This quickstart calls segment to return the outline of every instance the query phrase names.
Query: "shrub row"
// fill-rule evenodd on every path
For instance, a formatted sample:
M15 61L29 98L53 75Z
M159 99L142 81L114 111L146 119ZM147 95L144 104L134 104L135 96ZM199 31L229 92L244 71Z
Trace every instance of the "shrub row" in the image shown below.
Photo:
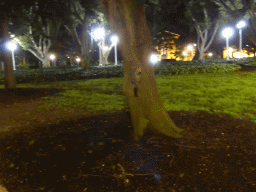
M15 76L18 83L38 83L60 81L68 80L89 79L104 78L119 77L123 77L123 65L116 65L118 66L110 65L100 67L98 66L92 66L85 70L80 67L69 67L49 68L43 69L43 73L38 69L20 69L15 71ZM237 70L241 68L240 66L233 63L209 62L204 61L204 62L195 61L187 62L189 61L184 62L180 61L173 61L175 62L160 63L155 66L155 74L158 75L188 74L201 73L216 73L233 71ZM3 71L0 71L0 83L4 83L4 75Z
M187 74L206 73L217 73L228 72L238 70L242 67L238 65L231 63L206 63L197 61L193 61L191 62L177 62L161 63L155 70L155 74L160 75L182 74Z

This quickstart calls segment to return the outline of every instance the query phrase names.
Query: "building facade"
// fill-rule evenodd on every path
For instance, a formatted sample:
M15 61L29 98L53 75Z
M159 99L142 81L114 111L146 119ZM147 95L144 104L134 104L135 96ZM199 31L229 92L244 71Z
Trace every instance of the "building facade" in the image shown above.
M178 56L179 57L178 53L179 51L177 48L177 40L179 39L180 35L167 31L163 31L165 32L159 32L153 39L154 48L157 52L157 54L160 60L165 59L177 60Z

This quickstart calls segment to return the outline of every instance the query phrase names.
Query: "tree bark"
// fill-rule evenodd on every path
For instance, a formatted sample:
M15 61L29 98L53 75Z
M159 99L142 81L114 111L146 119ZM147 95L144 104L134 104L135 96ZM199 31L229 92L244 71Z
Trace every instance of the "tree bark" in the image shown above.
M105 50L105 45L101 46L100 45L100 44L97 45L100 47L102 55L102 64L109 64L108 59L108 58L110 54L110 52L114 46L114 44L109 45L111 46L107 46L108 48L109 49Z
M176 126L164 109L161 100L157 87L154 72L154 68L149 63L149 57L152 51L151 37L149 29L147 25L144 6L140 3L134 3L133 0L101 0L100 3L108 18L112 30L119 36L121 51L124 61L124 79L123 88L129 103L130 111L134 133L134 137L137 141L141 137L146 129L150 129L168 136L175 137L181 137L180 132L183 130Z
M86 16L83 22L82 29L83 33L81 34L83 34L81 38L81 64L83 68L88 68L89 66L89 52L87 44L88 38L88 33L87 35L88 31L87 32L88 28L88 19Z
M16 88L16 81L14 76L13 65L12 60L11 51L5 51L3 55L4 59L4 63L5 79L5 88L8 89L12 89ZM9 41L10 40L9 36L8 21L8 20L6 12L2 8L2 15L1 24L0 24L2 29L2 33L4 38L4 41L5 43Z

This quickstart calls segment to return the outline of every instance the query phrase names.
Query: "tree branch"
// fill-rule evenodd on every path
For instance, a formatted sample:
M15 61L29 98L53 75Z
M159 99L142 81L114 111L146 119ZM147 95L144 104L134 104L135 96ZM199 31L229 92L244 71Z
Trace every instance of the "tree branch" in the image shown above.
M208 43L205 48L205 52L207 50L212 43L214 38L215 37L219 27L219 24L217 23L216 22L215 26L213 34L212 34L210 39Z

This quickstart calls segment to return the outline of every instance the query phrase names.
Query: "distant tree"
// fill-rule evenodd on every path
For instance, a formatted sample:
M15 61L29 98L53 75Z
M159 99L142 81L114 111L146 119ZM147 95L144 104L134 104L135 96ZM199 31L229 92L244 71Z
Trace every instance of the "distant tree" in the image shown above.
M20 10L14 10L13 15L16 15L12 19L12 38L25 50L30 52L37 58L41 61L43 66L45 67L49 65L49 50L52 46L53 42L57 35L62 22L57 18L43 17L45 16L39 13L40 9L40 5L37 1L28 8L21 5Z
M196 30L197 36L197 47L199 55L198 59L200 60L204 59L204 54L210 46L211 45L220 25L221 20L220 20L218 7L212 2L209 0L185 0L186 10L186 17L192 21L192 25L195 30Z
M98 46L100 50L100 51L102 54L102 64L108 64L109 62L108 63L108 58L110 54L110 52L114 46L114 44L112 43L109 45L104 44L106 43L98 42Z
M246 34L254 45L256 46L256 14L255 16L256 8L256 2L253 0L212 0L215 4L219 6L219 9L221 13L221 16L224 18L229 22L238 22L243 19L247 21L246 30Z
M90 0L84 1L75 0L73 1L69 1L68 4L70 8L70 12L68 16L67 22L65 24L66 29L68 30L73 40L74 41L75 41L79 44L81 57L82 59L81 63L83 67L88 67L93 51L93 45L91 42L92 24L99 23L103 24L104 22L104 14L100 11L98 2L94 0Z
M242 17L244 11L242 11L244 8L244 4L247 4L253 0L250 0L215 0L210 0L218 6L219 12L222 19L227 23L233 22Z
M183 6L182 1L178 0L162 0L160 1L145 1L144 6L145 4L146 10L146 14L147 22L151 32L151 36L154 37L160 32L167 30L171 32L175 32L178 28L177 24L179 23L183 23L184 19L183 18L183 10L182 12ZM175 18L172 16L176 15L176 17Z
M146 129L151 129L171 137L181 137L180 133L182 130L176 126L164 109L161 100L159 92L157 88L154 72L154 67L150 64L149 59L152 52L152 41L149 28L148 27L145 14L145 8L142 1L124 0L101 0L100 3L109 21L110 28L119 36L122 56L124 60L124 77L123 88L129 103L131 117L134 130L134 136L136 140L140 138Z
M19 14L25 10L30 11L32 6L34 8L36 3L39 8L35 13L41 16L43 22L43 26L47 29L47 20L46 18L54 18L55 20L60 17L63 13L58 5L62 5L62 2L70 0L56 0L52 1L48 0L38 0L28 1L4 0L0 0L1 21L0 25L2 30L1 30L4 42L5 43L11 40L10 35L10 25L11 27L11 31L13 31L14 22L18 19L21 21L32 22L28 19L26 13L25 15ZM3 55L4 55L5 75L5 88L11 89L16 87L14 75L13 70L12 61L10 52L5 51ZM26 28L30 31L28 26L22 26ZM47 37L47 33L43 35ZM49 43L44 41L46 45ZM35 18L34 23L37 23ZM18 34L20 35L26 35L25 34ZM55 11L52 10L55 9ZM41 24L38 25L41 26ZM33 28L32 31L33 33Z
M5 79L5 88L8 89L12 89L16 88L16 81L14 75L13 69L11 52L9 51L4 51L3 55L4 59L4 63ZM10 8L8 4L4 1L1 0L0 3L0 24L3 40L4 46L9 40L10 42L9 29L8 22L9 24L8 12Z

